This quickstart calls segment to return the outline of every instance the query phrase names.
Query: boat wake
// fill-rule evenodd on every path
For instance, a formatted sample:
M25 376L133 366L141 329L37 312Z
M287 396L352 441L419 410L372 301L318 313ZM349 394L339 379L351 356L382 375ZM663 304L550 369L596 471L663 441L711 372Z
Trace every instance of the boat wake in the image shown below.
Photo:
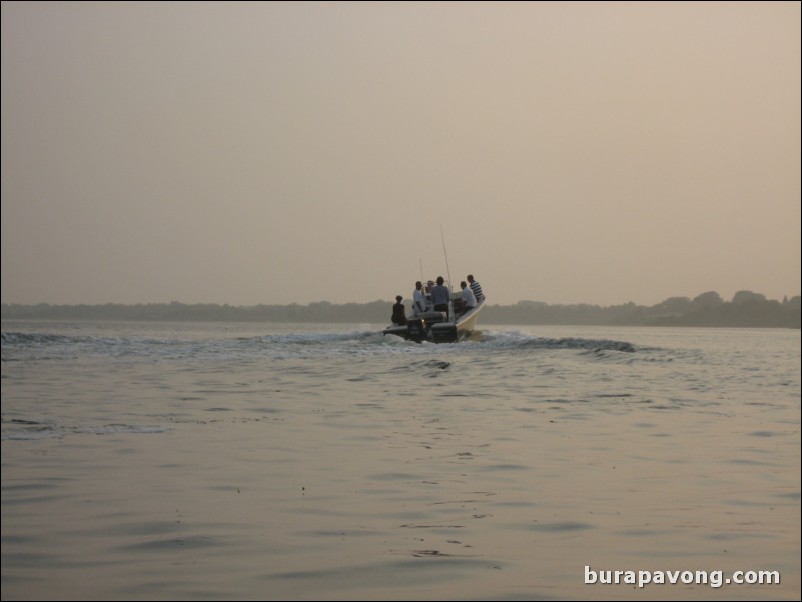
M63 424L57 419L51 417L47 419L28 419L24 418L2 419L2 433L0 437L3 441L12 440L32 440L56 438L60 439L70 435L80 434L101 435L132 434L145 434L164 433L170 430L168 426L156 425L110 424L82 424Z
M311 330L210 339L169 336L164 338L127 336L119 337L50 334L44 333L31 334L15 332L2 333L2 359L6 362L22 359L66 359L81 355L101 354L112 357L145 356L165 360L184 360L194 358L216 359L229 356L255 358L263 355L280 357L330 355L380 355L400 353L461 355L465 353L526 352L564 350L597 354L601 353L632 354L644 350L629 342L609 339L568 337L561 338L539 337L523 331L507 330L496 331L490 330L477 331L471 337L454 344L438 345L429 342L417 343L394 336L384 336L376 329L364 325L352 330L321 331Z
M639 349L630 342L607 339L603 339L572 337L559 338L541 337L518 331L489 331L485 330L467 342L477 344L501 351L518 350L558 350L562 349L594 352L599 351L615 351L625 353L636 353Z

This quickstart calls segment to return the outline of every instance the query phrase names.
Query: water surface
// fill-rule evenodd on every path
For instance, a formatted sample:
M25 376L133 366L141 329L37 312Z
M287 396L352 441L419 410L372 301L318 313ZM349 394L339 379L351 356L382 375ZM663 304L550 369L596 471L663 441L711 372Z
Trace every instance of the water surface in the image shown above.
M800 591L800 332L779 330L534 327L485 327L479 339L454 345L415 344L377 334L381 326L328 325L3 322L2 331L2 599L693 599L798 599ZM585 585L585 565L600 570L780 571L781 585L618 585Z

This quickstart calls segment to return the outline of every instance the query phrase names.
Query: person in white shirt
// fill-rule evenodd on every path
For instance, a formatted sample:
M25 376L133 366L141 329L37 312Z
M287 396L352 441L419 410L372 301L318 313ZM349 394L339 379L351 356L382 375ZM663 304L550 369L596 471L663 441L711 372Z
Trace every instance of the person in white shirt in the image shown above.
M464 280L460 284L462 290L461 297L459 300L459 313L465 313L476 306L476 299L472 290Z
M429 280L424 288L424 294L426 302L426 311L433 311L432 290L435 284L433 280Z
M465 281L461 281L462 294L462 298L465 304L466 308L470 309L476 306L477 301L473 290L469 287Z
M419 280L415 284L415 290L413 293L413 305L412 307L414 315L417 316L426 311L426 299L425 294L422 288L422 284Z

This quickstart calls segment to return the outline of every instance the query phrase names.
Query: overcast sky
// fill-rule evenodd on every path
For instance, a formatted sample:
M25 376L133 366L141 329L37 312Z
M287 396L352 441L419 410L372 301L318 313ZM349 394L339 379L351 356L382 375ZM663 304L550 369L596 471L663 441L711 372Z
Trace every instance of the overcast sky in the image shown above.
M409 298L423 267L424 277L448 276L441 235L442 225L452 281L475 273L492 304L534 300L550 303L655 304L671 296L694 296L713 289L727 299L743 288L777 299L800 294L800 2L304 3L2 2L2 302L7 303L226 303L237 305L392 300L397 293Z

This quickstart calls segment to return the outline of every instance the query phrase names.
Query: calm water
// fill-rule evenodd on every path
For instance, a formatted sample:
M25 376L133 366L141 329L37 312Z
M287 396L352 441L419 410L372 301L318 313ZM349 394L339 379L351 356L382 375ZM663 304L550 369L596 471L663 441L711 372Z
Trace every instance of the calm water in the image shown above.
M800 599L800 331L779 330L540 327L485 327L480 340L451 345L415 344L377 334L381 326L317 325L3 322L2 331L2 599ZM778 571L780 585L587 585L583 577L586 565L594 570L705 571Z

